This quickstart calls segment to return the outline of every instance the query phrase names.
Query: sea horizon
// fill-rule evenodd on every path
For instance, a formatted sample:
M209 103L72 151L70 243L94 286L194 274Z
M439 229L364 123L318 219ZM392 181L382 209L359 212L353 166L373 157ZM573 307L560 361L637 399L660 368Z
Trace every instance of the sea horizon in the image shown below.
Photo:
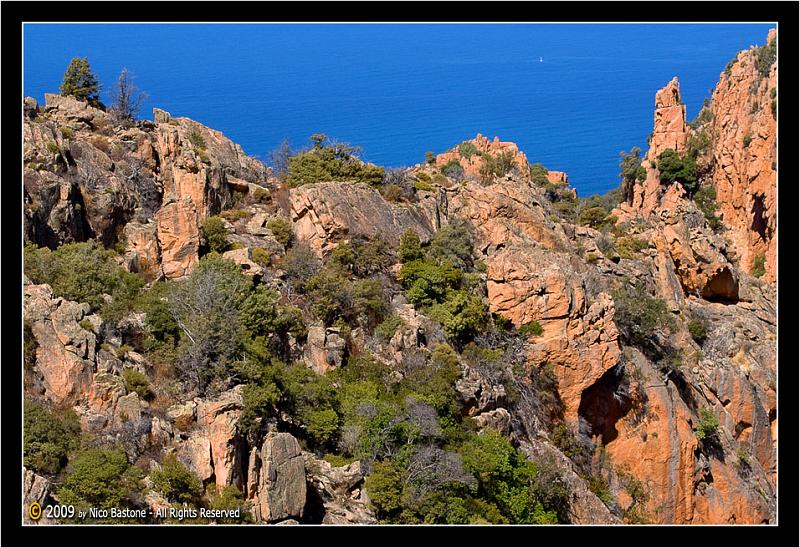
M71 58L86 56L103 86L100 99L110 104L108 93L122 68L128 68L138 86L149 94L138 117L152 120L152 108L161 108L176 116L185 116L224 133L250 155L268 163L268 154L286 138L295 150L307 145L310 134L321 133L362 148L362 159L387 167L409 166L423 161L426 150L439 153L479 134L516 143L532 163L539 162L551 170L564 171L581 196L606 192L619 184L619 153L635 146L645 149L648 134L652 131L655 93L677 75L689 120L695 117L729 61L742 49L765 43L770 24L506 24L330 24L322 25L300 24L26 24L24 28L24 93L43 103L44 93L56 93Z

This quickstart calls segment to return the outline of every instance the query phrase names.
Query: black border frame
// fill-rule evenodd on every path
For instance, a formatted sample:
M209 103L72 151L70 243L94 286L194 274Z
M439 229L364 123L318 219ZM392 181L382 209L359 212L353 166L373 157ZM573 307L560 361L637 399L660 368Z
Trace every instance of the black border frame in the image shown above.
M798 528L798 424L798 361L795 321L797 294L797 171L798 24L800 3L792 2L507 2L478 3L360 2L157 2L5 2L1 6L5 86L2 100L5 123L1 126L5 143L2 191L4 242L18 247L3 253L4 347L7 364L1 369L4 435L0 439L3 484L1 521L7 545L76 546L135 546L144 544L209 546L240 545L330 546L369 545L517 545L676 546L688 544L714 546L799 545ZM49 527L22 526L19 501L22 488L21 411L21 357L22 207L21 194L22 112L22 23L41 21L115 21L131 22L168 21L204 22L211 21L485 21L662 22L779 22L779 88L785 99L779 104L779 208L783 204L784 222L778 224L779 245L785 252L779 256L779 383L784 387L779 398L779 459L782 464L778 483L779 525L693 526L658 525L648 526L448 526L432 528L423 526L332 526L278 527L265 530L258 526L104 526L100 529L66 525Z

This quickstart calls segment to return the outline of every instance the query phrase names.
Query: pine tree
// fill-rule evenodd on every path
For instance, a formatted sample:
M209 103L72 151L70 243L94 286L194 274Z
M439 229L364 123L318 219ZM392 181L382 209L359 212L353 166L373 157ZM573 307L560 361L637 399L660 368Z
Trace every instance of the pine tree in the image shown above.
M73 58L64 75L64 78L60 88L60 94L66 96L70 95L79 100L86 101L91 105L95 107L102 108L99 98L100 85L96 77L92 72L87 58Z

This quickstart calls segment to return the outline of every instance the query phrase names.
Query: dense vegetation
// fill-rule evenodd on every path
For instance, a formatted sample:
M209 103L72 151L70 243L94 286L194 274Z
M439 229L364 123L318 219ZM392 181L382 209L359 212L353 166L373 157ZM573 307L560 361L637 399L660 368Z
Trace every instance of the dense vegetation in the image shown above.
M384 168L362 162L357 156L358 148L346 144L330 142L326 135L316 134L311 136L313 144L310 149L290 157L288 161L286 182L290 188L312 183L328 181L346 181L363 182L371 184L379 184L384 178Z

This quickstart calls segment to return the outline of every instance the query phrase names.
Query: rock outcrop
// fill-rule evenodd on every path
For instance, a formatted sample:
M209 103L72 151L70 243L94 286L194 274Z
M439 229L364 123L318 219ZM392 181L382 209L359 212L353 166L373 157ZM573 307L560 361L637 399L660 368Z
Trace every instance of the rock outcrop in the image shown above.
M269 433L260 448L252 448L248 470L248 493L254 504L254 513L257 520L273 522L291 518L302 518L305 509L307 488L305 462L298 441L288 433Z
M739 259L742 269L750 272L756 257L764 256L765 280L774 283L776 279L777 178L776 163L776 112L777 62L759 69L759 48L753 48L739 53L730 66L721 75L712 97L711 110L713 116L710 129L713 145L713 184L716 191L720 214L728 229L727 234ZM768 33L767 44L776 45L777 34L774 28Z
M516 144L511 142L501 142L498 136L491 140L479 133L475 138L461 144L469 144L473 146L476 152L469 155L463 154L459 148L461 145L457 146L450 150L436 156L434 165L437 169L452 161L458 162L464 170L466 176L478 180L482 177L481 170L485 164L484 153L495 158L503 154L510 155L511 159L521 174L527 174L529 170L528 160L523 152L519 150Z
M358 237L380 237L389 242L397 241L406 229L413 228L418 231L421 238L427 240L438 226L436 221L438 208L433 198L427 203L406 207L392 205L385 201L377 190L364 183L322 182L291 189L289 198L290 214L296 239L307 244L320 255L331 250L340 240Z

